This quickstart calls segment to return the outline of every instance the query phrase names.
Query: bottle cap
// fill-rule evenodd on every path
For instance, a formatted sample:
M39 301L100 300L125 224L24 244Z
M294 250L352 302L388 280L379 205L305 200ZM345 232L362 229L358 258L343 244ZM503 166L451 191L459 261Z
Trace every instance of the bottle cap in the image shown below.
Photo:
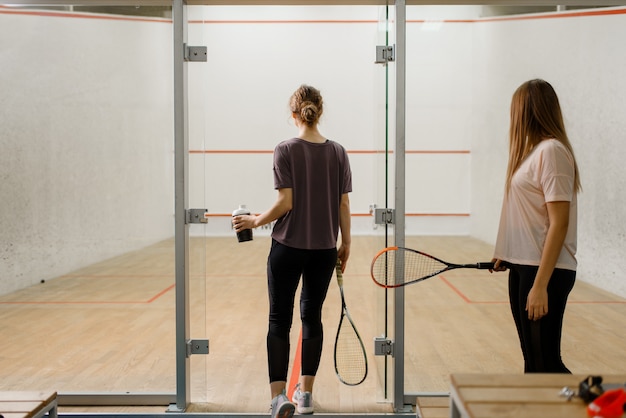
M250 212L246 207L246 205L239 205L239 208L233 211L232 217L233 216L242 215L246 215L250 214Z

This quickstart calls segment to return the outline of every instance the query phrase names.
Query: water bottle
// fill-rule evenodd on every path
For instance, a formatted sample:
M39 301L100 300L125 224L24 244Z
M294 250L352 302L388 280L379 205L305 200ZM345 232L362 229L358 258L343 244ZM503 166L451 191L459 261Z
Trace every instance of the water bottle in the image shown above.
M250 229L246 229L239 232L237 232L237 236L238 242L242 242L251 241L253 238L253 231ZM240 205L238 209L234 210L232 216L245 215L250 215L250 211L246 207L246 205Z

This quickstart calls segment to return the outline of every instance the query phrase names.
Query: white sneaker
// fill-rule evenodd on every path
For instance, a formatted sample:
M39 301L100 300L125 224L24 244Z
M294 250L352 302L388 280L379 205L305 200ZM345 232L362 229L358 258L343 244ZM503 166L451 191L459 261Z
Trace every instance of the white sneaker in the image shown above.
M287 396L283 393L273 398L271 404L271 418L290 418L294 415L295 405L288 400Z
M292 401L296 404L296 409L299 414L313 414L314 412L313 401L311 392L302 392L300 389L300 384L298 383L292 397Z

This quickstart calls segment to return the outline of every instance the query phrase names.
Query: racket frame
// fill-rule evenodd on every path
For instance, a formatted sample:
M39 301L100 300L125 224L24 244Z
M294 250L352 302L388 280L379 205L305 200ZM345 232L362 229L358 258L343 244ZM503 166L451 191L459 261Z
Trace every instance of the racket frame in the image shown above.
M334 351L333 355L335 372L339 380L344 384L351 386L356 386L362 383L366 378L368 374L368 364L366 352L362 339L351 317L346 305L343 287L343 276L341 270L341 264L338 259L336 267L336 271L337 281L340 292L342 308L342 311L335 340ZM362 377L357 383L350 382L346 382L340 373L337 362L337 351L338 343L341 332L343 322L346 318L357 337L363 356L364 366L365 364L364 372Z
M404 247L391 246L380 250L374 257L372 261L370 271L372 280L379 286L385 288L396 288L419 282L438 275L444 272L461 268L486 269L494 269L494 262L482 262L467 264L460 264L450 263L418 250ZM421 255L443 264L445 266L440 269L429 274L407 280L400 283L390 284L385 284L381 281L377 280L374 268L379 258L390 252L403 253L409 252ZM396 260L398 258L394 256Z

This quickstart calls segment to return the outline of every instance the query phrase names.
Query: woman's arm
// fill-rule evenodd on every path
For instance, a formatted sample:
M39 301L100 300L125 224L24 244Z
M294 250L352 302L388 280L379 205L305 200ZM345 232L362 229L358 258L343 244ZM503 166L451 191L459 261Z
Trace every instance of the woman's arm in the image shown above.
M338 257L341 262L341 268L342 272L345 272L346 264L350 255L351 237L351 221L350 202L348 193L344 193L341 198L339 224L341 232L341 244L338 250Z
M538 271L533 285L528 295L526 307L529 320L537 320L544 316L548 313L548 297L547 290L548 284L563 246L568 229L570 202L566 201L546 202L549 220L549 226L542 254Z
M266 211L258 215L241 215L233 217L232 222L236 232L239 232L246 229L250 229L262 226L271 222L279 218L292 209L293 205L293 190L290 188L283 188L278 190L278 195L274 204Z

